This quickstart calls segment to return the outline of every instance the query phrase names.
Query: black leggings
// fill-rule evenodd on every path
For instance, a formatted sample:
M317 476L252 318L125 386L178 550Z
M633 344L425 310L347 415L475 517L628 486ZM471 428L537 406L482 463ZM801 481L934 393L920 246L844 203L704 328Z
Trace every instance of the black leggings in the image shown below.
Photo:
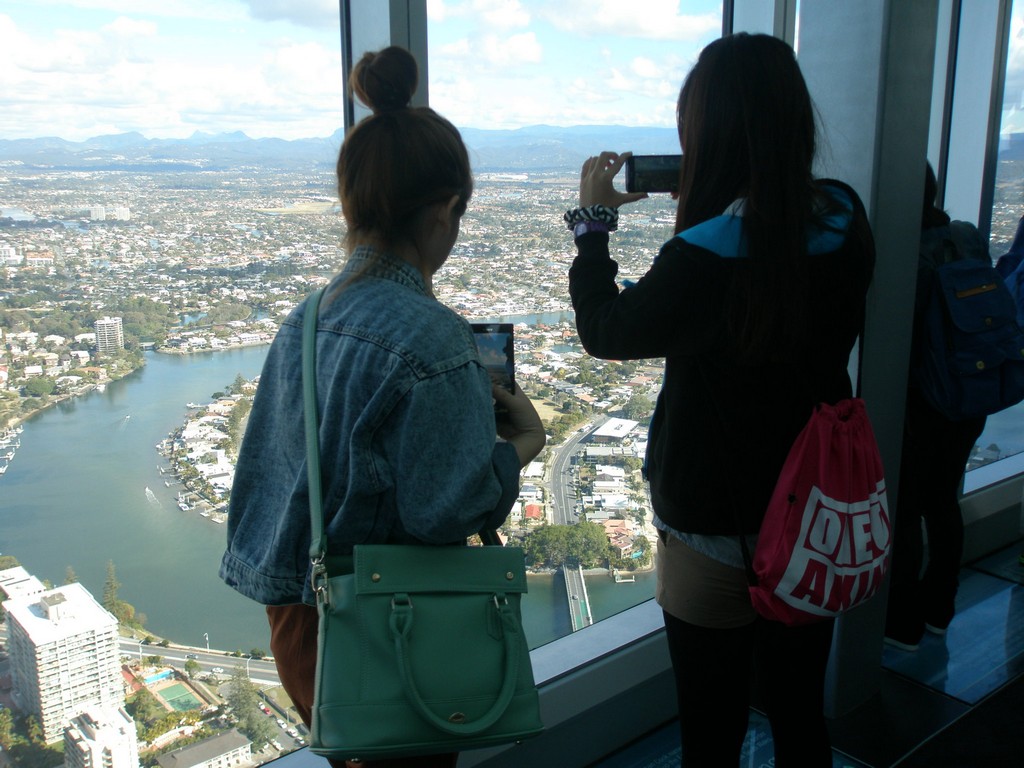
M831 620L800 627L788 627L780 623L758 618L754 623L734 629L710 629L691 624L664 613L668 643L676 682L682 747L682 764L687 768L737 768L747 728L752 689L754 705L765 710L771 726L775 753L774 768L830 768L833 760L824 714L824 678L831 646L833 625Z

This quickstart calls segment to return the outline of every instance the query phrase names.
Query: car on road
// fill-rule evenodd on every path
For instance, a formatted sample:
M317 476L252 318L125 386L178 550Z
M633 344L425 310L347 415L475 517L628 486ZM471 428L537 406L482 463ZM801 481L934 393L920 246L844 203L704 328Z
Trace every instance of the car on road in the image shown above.
M286 729L286 733L290 736L294 738L298 738L298 734L297 730L293 727L289 727Z
M276 721L279 727L283 729L286 725L285 721L282 719L278 718Z
M271 711L268 706L260 702L259 707L264 714L269 715L271 714Z
M218 667L214 667L210 670L215 674L221 674L224 672L223 668Z
M187 659L193 660L197 659L197 655L193 653L189 653L185 655L186 660Z

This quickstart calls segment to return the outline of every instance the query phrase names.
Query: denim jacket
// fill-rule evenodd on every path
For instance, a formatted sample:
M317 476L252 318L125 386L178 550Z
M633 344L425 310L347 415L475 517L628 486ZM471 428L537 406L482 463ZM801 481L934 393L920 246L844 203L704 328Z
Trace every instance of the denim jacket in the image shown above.
M469 323L429 295L420 274L409 264L385 254L376 263L369 249L357 249L320 304L316 348L324 516L329 554L347 554L358 543L455 544L484 527L498 527L518 496L520 464L513 446L497 441L490 380L479 360ZM304 439L301 358L304 301L282 324L265 362L237 464L227 523L228 545L220 566L220 578L239 592L265 605L315 604L309 581L310 516Z

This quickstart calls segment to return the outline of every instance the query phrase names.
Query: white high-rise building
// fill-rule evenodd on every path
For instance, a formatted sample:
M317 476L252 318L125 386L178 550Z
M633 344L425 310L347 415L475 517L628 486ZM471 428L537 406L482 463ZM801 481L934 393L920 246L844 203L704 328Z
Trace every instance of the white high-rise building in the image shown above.
M96 337L97 352L102 355L116 353L124 348L122 317L105 317L95 321L94 326Z
M123 708L103 710L92 709L72 719L70 724L64 731L64 768L139 768L138 740L135 723Z
M91 708L116 709L124 704L124 691L121 674L118 641L118 622L114 616L103 608L80 583L72 583L31 596L11 599L2 603L8 618L8 639L11 675L15 701L24 712L37 716L46 742L58 741L70 720Z
M29 573L20 565L15 567L0 571L0 601L9 599L30 597L40 594L45 591L45 587L39 579Z

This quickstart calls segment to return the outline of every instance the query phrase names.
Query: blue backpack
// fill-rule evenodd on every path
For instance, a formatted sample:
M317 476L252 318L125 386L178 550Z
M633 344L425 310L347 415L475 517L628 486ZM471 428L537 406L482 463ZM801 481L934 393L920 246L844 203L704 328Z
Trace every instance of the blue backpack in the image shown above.
M986 244L974 227L964 222L955 221L946 226L923 230L920 246L914 340L909 379L931 405L950 420L960 420L993 414L1024 400L1024 334L1018 321L1018 308L1005 282L991 262Z
M997 260L996 268L1004 280L1016 306L1016 319L1019 326L1024 327L1024 255L1012 251Z

